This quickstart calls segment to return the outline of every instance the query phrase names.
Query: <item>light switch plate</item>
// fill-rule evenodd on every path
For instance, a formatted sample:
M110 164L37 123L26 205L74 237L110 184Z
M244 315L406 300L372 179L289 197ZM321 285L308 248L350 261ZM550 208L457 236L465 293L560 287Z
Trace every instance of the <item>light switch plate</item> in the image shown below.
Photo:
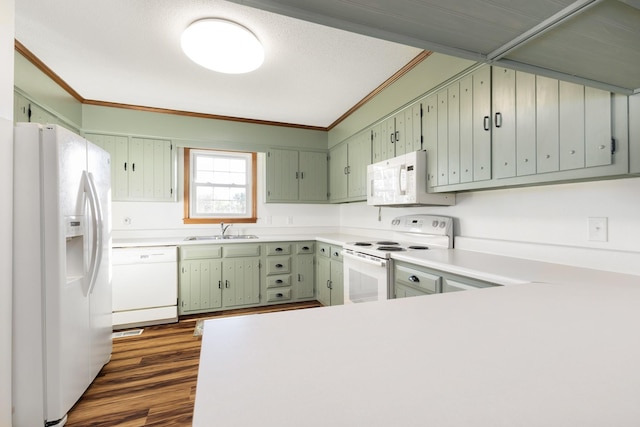
M608 239L608 221L607 217L589 217L588 222L588 240L591 241L606 242Z

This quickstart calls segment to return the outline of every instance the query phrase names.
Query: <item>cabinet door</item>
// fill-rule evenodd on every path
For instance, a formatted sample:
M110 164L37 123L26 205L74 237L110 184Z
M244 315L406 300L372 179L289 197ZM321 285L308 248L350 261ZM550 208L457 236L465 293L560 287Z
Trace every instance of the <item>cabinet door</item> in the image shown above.
M458 81L448 88L447 124L448 144L448 184L456 184L460 182L460 85Z
M298 152L293 150L288 150L270 149L267 154L266 163L266 177L267 201L298 201L298 178L299 174L298 167Z
M448 112L448 89L443 89L437 93L437 143L438 173L437 186L448 185Z
M314 297L314 254L302 254L295 257L295 292L294 294L296 299L309 299Z
M301 151L299 154L299 201L326 201L328 192L327 165L327 154L323 152L309 152Z
M491 180L491 89L490 85L491 67L484 67L473 73L473 113L474 117L473 132L473 171L474 181Z
M128 197L136 199L140 199L143 198L144 192L144 176L142 172L144 161L144 147L143 140L139 138L133 138L129 141L128 154L128 161L125 161L125 167L128 177Z
M584 168L585 164L585 154L584 150L585 144L584 86L568 82L560 81L559 84L559 166L560 170L566 170Z
M195 260L191 261L182 261L180 269L180 279L179 283L180 293L180 301L179 308L181 314L192 312L204 311L211 309L220 308L222 305L222 266L220 260Z
M379 124L372 127L370 131L371 131L372 150L372 163L376 163L386 159L386 155L383 153L381 141L380 132L381 125Z
M558 80L536 75L536 113L537 119L536 123L537 145L537 173L543 173L557 171L559 170L559 131Z
M348 198L347 197L347 151L348 153L347 143L343 143L330 149L329 162L329 184L330 200L334 201Z
M408 134L408 129L412 131L411 123L411 109L400 111L395 117L395 131L394 135L395 153L395 157L406 153L406 149L407 141L411 142L411 140ZM407 111L409 113L407 116Z
M516 71L498 67L494 67L492 79L493 125L493 137L495 176L497 178L515 177L516 173L516 102Z
M396 156L396 150L395 143L396 135L395 131L396 127L395 120L395 116L385 120L385 126L386 132L383 138L383 144L386 148L386 155L385 159L392 158Z
M330 268L331 272L331 288L330 305L340 305L344 304L344 282L343 263L333 260L332 259Z
M330 288L331 274L331 259L321 256L317 257L316 282L317 284L316 289L316 299L325 306L331 305L331 292Z
M109 153L111 158L111 173L112 195L113 200L126 200L128 196L128 153L129 141L128 137L124 136L93 134L86 134L86 138L90 141L101 147Z
M612 164L611 143L612 134L611 131L612 126L611 121L611 96L610 92L588 87L585 87L585 124L586 130L585 135L586 167L590 167L608 165Z
M30 122L30 103L25 97L18 93L14 91L14 122Z
M532 175L536 173L536 82L535 75L516 71L516 172L518 176Z
M411 143L407 141L406 146L406 153L410 152L417 151L422 149L422 104L418 103L411 108L411 114L412 118L411 123L412 128L411 137L412 142Z
M371 146L370 133L364 132L355 136L348 144L348 198L366 198L367 167L371 162Z
M143 198L153 200L170 200L172 197L172 162L171 158L172 154L172 146L170 142L165 140L147 139L143 139L143 168L142 172L143 178Z
M424 99L423 131L424 137L423 146L427 153L427 171L428 187L431 188L438 185L438 123L437 94L434 94Z
M260 285L259 258L232 258L224 259L223 266L223 299L225 307L229 307L253 304L258 304L260 300Z
M464 77L460 82L460 104L459 108L460 124L459 130L460 146L459 154L460 162L460 183L473 182L473 125L474 121L473 116L473 76Z

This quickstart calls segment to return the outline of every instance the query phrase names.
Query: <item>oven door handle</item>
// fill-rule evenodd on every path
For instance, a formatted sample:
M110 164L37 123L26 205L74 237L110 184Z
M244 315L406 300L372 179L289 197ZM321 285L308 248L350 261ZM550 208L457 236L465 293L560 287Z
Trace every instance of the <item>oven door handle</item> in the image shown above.
M385 267L387 264L387 260L383 259L379 259L374 257L366 257L354 255L350 253L342 251L342 254L344 258L350 259L372 265L380 267Z

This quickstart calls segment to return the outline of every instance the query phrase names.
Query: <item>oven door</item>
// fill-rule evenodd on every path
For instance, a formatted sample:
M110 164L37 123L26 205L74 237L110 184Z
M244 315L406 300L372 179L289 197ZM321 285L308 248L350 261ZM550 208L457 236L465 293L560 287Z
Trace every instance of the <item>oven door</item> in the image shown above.
M348 250L343 250L344 280L344 300L345 304L385 300L389 298L389 269L390 261L388 260Z

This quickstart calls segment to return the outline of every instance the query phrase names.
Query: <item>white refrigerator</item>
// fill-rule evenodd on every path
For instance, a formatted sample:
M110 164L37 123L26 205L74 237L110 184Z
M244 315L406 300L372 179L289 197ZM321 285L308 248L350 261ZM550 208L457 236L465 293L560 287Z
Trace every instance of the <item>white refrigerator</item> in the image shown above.
M111 329L112 324L110 254L111 248L110 197L110 158L107 152L75 134L59 126L18 123L15 128L14 138L13 349L13 367L12 390L14 427L61 426L66 422L68 411L78 400L110 358L112 346Z

